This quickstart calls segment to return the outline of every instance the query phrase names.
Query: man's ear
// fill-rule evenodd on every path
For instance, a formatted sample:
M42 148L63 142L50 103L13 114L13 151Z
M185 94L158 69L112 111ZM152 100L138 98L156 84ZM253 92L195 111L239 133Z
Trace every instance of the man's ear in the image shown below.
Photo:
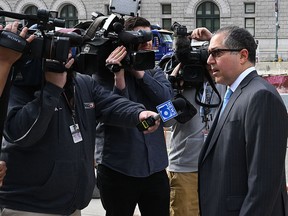
M243 64L248 61L248 59L249 53L247 49L242 49L240 52L240 60L241 64Z

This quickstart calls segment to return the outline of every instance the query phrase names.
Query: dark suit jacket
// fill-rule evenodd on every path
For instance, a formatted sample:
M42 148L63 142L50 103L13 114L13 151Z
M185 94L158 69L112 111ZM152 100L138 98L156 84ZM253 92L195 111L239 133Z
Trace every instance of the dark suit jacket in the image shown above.
M252 71L240 84L232 95L224 111L218 120L219 112L216 118L199 157L199 193L201 216L288 216L288 204L285 175L285 156L287 145L288 121L286 108L280 96L274 87L258 75L256 71Z

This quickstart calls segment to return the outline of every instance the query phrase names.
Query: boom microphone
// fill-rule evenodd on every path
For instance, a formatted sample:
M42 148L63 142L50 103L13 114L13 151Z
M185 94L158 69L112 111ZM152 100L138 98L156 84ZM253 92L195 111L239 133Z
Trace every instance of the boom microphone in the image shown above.
M1 10L0 12L0 16L3 16L12 18L20 20L25 19L37 20L37 15L30 15L22 14L11 12Z
M190 64L191 64L191 59L189 58L191 50L190 40L185 36L178 36L176 40L176 45L175 43L176 49L175 54L178 61L182 63L183 65Z
M178 98L172 101L172 103L173 105L171 107L170 101L168 101L156 107L162 106L158 109L160 110L158 114L155 116L151 116L144 120L138 124L137 125L138 130L140 131L144 131L148 129L149 127L154 126L156 121L161 117L162 121L167 121L177 116L178 114L177 112L182 111L186 106L186 101L182 98ZM176 112L177 113L173 113L175 110Z
M59 27L64 27L65 25L65 20L63 19L54 18L50 17L50 12L43 9L39 9L38 11L37 9L37 15L31 14L21 14L19 13L11 12L0 10L0 16L3 16L12 18L20 20L26 20L29 22L31 22L30 25L38 23L42 21L46 21L48 24L48 21L53 22L53 25Z

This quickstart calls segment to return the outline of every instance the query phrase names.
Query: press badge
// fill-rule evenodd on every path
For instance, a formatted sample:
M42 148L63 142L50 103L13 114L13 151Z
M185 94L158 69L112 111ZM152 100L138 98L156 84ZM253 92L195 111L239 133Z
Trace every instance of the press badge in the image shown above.
M81 134L79 127L79 126L78 124L74 124L70 126L70 129L74 143L77 143L83 140Z

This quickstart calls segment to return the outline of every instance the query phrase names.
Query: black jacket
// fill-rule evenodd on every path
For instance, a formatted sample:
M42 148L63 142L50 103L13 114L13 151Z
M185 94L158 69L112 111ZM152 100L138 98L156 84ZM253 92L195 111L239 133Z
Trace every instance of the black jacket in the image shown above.
M166 168L168 164L167 149L164 136L163 125L158 128L155 132L143 136L143 132L139 132L137 128L128 128L111 126L106 124L99 124L97 127L96 151L96 159L97 163L104 165L115 171L116 171L128 176L139 177L147 177ZM164 72L161 70L151 70L146 71L142 79L137 79L127 71L125 71L125 77L126 89L120 90L114 87L114 92L136 102L143 104L147 109L156 111L156 107L160 104L171 99L173 96L173 91L170 83L166 78ZM107 84L108 80L103 86L108 89L112 87Z
M288 126L287 110L279 94L275 88L258 75L256 71L251 71L240 83L230 98L225 109L220 117L218 112L201 152L199 159L198 185L200 212L200 216L288 216L288 200L286 187L285 170L285 155L287 146Z
M101 88L90 76L77 74L75 82L75 93L76 115L75 120L81 130L82 141L74 143L69 127L73 125L71 106L70 109L63 93L63 89L49 83L45 84L42 93L33 91L29 87L17 86L12 87L6 126L4 135L6 139L2 145L1 159L6 161L8 170L3 185L0 189L0 202L2 207L19 210L55 214L69 214L78 209L83 209L89 204L95 184L94 165L94 156L96 119L109 124L133 127L138 123L138 113L144 109L142 105L134 103Z

